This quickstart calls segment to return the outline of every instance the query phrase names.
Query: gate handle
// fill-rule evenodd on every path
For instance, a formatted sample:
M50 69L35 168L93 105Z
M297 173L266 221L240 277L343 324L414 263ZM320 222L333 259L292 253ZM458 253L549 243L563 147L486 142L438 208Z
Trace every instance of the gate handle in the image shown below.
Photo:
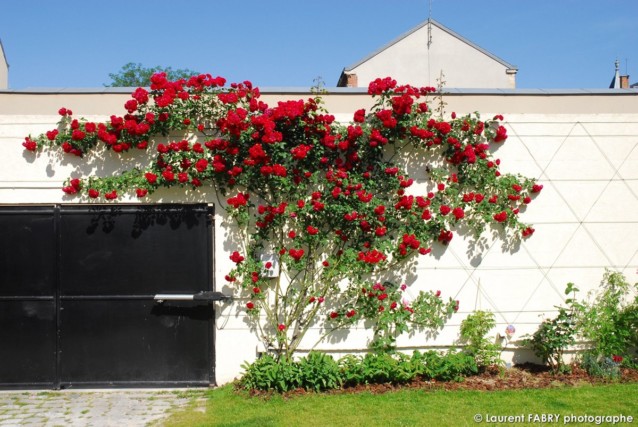
M154 300L160 303L168 300L173 301L190 301L194 300L199 301L205 301L209 302L218 301L227 301L232 300L232 296L226 295L220 292L208 291L203 291L196 294L158 294L154 295Z

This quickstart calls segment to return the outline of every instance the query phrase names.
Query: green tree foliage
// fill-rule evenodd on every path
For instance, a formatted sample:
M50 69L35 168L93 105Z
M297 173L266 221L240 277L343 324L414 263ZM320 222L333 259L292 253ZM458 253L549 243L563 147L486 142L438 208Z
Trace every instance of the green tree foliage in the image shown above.
M185 79L201 73L188 69L177 69L173 70L172 67L165 67L157 66L149 68L144 66L140 63L130 63L125 65L116 73L109 73L110 83L104 84L107 87L146 87L150 86L150 79L153 74L160 72L165 72L169 80L174 80Z

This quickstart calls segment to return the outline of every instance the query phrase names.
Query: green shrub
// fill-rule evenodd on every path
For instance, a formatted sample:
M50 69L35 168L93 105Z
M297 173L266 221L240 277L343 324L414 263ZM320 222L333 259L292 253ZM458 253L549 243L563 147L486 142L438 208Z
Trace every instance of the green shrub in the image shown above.
M243 364L242 367L245 371L240 381L241 386L249 390L271 390L279 392L285 392L300 387L301 381L301 373L297 363L287 358L275 359L272 355L266 354L261 357L251 364Z
M284 358L278 360L271 355L264 355L251 364L242 365L245 371L240 381L241 386L247 389L284 392L300 388L315 391L321 391L340 388L343 382L338 363L329 355L317 352L310 352L308 356L296 361Z
M529 345L536 355L541 358L543 362L549 365L553 373L556 373L569 371L569 367L563 362L563 355L566 349L575 343L576 334L575 315L576 305L575 294L578 290L573 283L568 283L565 293L567 295L573 292L574 298L569 298L565 301L569 307L558 307L558 312L557 316L551 319L545 319L540 325L535 333L524 341L526 345Z
M331 356L317 352L312 352L306 357L296 361L284 358L278 360L270 355L264 355L251 364L243 364L244 374L238 383L241 387L250 390L285 392L299 388L315 391L322 391L339 388L343 386L349 387L365 384L405 384L420 378L425 380L434 379L440 381L461 381L464 377L477 374L478 368L474 357L464 352L449 352L444 354L433 351L421 353L415 350L411 356L403 354L369 353L362 357L351 355L344 356L337 363Z
M632 287L621 273L606 270L599 291L595 293L589 293L590 301L580 304L578 312L578 325L581 336L592 343L590 351L596 358L606 358L616 356L628 357L630 348L638 344L638 296L633 302L629 302L629 295Z
M591 375L611 379L616 379L620 377L620 361L616 362L610 357L602 357L598 356L594 353L588 351L583 354L582 361L582 367Z
M465 352L474 358L478 367L483 368L493 365L503 363L500 357L501 347L493 342L486 338L487 333L496 325L494 314L488 311L481 311L479 310L469 315L461 322L460 333L461 342L466 343Z
M433 379L439 381L461 381L468 376L476 375L479 370L474 357L464 352L455 352L451 351L447 353L443 354L433 351L428 351L425 356L425 365L426 371L424 377L427 379Z
M307 357L301 359L297 364L299 369L300 379L300 386L306 390L321 391L340 388L343 382L338 364L331 355L314 351L309 353Z

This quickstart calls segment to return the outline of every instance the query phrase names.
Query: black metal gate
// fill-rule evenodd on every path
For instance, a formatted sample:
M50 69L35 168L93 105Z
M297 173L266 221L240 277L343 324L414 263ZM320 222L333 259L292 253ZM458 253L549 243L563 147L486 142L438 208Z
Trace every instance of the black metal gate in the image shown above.
M156 294L192 294L212 290L212 212L207 205L156 205L132 206L102 206L0 207L0 388L40 388L210 385L214 380L214 308L205 301L155 301Z

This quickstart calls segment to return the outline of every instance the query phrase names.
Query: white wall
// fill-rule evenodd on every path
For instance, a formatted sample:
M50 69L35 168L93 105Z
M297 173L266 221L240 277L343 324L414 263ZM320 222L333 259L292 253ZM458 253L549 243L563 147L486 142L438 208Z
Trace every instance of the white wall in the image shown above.
M486 235L481 250L472 247L469 241L456 235L446 250L436 248L433 255L421 259L416 275L408 279L415 289L440 289L444 297L450 296L460 300L460 309L436 339L428 339L421 333L401 339L399 344L407 349L451 345L457 340L459 322L476 308L495 311L498 324L493 332L502 334L509 323L516 327L515 342L525 333L532 332L544 316L554 315L554 306L563 302L565 283L572 281L585 293L597 287L606 267L621 271L632 283L638 281L638 108L634 96L558 96L528 97L524 95L505 97L487 94L480 97L448 96L448 111L483 111L486 118L498 112L505 115L509 138L494 154L502 160L502 170L537 178L545 188L521 216L523 220L534 224L536 231L533 237L503 251L503 243ZM62 181L84 163L43 153L36 157L23 151L21 143L27 134L37 134L54 128L58 118L55 108L50 114L40 114L38 105L48 104L47 95L32 95L30 108L39 114L1 114L12 96L0 94L0 204L77 203L60 192ZM218 306L216 324L217 333L216 352L217 380L223 384L239 375L242 361L254 359L259 345L242 314L243 300ZM224 239L229 229L223 210L216 207L215 271L217 288L224 291L224 276L232 266L227 256L235 249ZM361 327L337 342L323 344L320 348L339 353L364 350L369 332ZM325 95L329 109L341 117L350 117L354 106L369 103L368 96L353 94L342 103L340 96ZM169 191L159 191L148 202L202 201L217 204L214 192L204 191L187 198ZM507 360L530 356L511 342L503 356ZM72 107L73 98L56 95L60 105ZM314 329L302 346L308 350L319 331ZM117 166L108 160L102 173L111 173ZM89 99L103 100L105 95L84 95ZM106 119L106 112L86 118ZM74 107L77 117L83 112Z

